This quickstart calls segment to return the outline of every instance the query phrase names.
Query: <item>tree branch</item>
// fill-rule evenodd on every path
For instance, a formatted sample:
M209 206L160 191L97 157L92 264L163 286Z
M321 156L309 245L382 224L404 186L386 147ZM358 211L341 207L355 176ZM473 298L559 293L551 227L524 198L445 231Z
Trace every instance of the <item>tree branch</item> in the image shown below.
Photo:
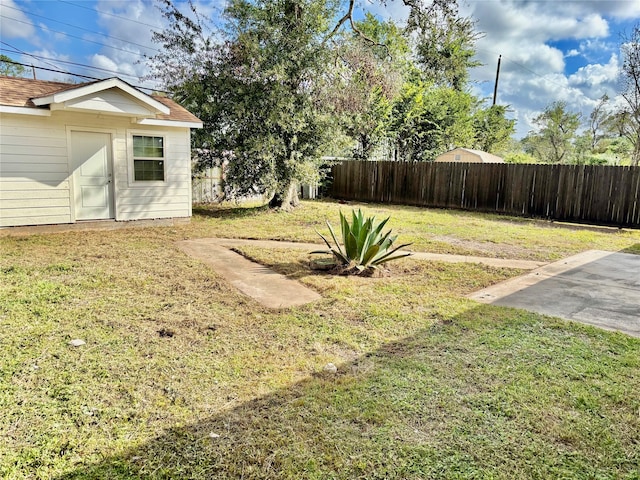
M343 17L339 19L334 28L325 40L325 42L334 36L344 24L348 21L350 25L352 30L359 36L368 43L373 46L377 46L385 48L388 55L390 55L390 53L388 45L378 42L372 39L363 33L356 25L353 19L353 12L355 4L355 0L349 0L349 6L347 11Z

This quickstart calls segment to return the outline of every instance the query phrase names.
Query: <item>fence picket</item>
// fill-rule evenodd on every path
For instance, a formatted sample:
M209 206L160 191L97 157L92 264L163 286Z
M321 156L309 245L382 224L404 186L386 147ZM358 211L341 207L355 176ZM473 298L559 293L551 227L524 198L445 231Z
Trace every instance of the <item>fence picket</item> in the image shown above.
M338 199L407 204L428 207L453 208L548 218L556 220L640 228L640 167L546 165L397 162L388 161L376 162L346 161L333 167L332 196Z

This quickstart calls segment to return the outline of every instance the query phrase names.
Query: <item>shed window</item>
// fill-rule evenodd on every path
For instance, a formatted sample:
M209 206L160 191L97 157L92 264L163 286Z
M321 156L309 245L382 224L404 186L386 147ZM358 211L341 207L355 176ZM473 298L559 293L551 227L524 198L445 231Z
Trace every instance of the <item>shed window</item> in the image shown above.
M459 154L455 154L455 161L460 161L461 159L461 155Z
M165 177L164 164L164 138L153 136L133 136L133 146L134 178L135 181L164 181Z

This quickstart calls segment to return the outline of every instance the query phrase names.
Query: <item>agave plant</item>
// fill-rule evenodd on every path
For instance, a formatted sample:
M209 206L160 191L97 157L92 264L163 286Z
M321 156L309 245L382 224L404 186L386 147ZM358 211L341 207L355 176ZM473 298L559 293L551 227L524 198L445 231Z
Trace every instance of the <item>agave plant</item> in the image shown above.
M352 210L352 221L350 225L344 214L340 211L340 219L342 234L342 246L338 240L331 224L327 220L327 225L334 243L333 246L322 234L317 232L330 250L314 250L311 254L331 254L343 272L358 274L377 269L384 263L411 255L410 251L397 253L400 249L411 244L404 244L394 247L393 244L398 236L391 236L391 230L381 233L390 217L376 224L375 217L369 217L365 219L360 209L358 211Z

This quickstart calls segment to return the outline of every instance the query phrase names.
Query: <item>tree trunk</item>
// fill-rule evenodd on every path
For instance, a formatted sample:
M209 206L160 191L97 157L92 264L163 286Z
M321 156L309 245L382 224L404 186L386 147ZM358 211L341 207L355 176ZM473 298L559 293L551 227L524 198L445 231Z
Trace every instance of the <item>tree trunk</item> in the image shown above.
M632 166L636 166L640 165L640 134L639 137L636 141L633 152L632 153L631 160L631 164Z
M290 211L299 205L298 186L297 182L291 181L288 186L276 192L269 203L269 207L286 211Z

